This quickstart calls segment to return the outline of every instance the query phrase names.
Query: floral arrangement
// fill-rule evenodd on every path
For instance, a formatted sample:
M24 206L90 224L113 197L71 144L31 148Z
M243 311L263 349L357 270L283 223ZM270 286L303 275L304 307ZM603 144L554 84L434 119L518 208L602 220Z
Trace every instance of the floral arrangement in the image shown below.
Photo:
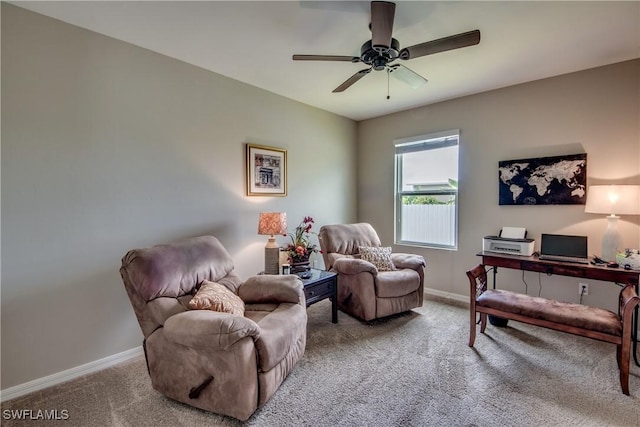
M312 252L318 252L318 247L310 242L310 234L316 234L310 230L314 222L313 218L307 215L300 224L296 228L294 233L289 233L288 235L291 239L291 243L288 243L284 248L288 255L289 261L293 264L309 261L309 257Z

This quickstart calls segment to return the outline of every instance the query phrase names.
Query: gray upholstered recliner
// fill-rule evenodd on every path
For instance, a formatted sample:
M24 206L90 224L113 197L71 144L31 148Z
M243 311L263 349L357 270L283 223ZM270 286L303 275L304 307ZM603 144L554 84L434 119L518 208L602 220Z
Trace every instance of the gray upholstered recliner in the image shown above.
M407 311L423 305L425 261L422 256L410 254L396 253L390 255L396 270L390 271L379 271L373 263L360 259L359 247L381 247L381 242L376 232L369 223L326 225L320 228L319 239L326 269L338 272L338 306L340 310L366 321Z
M233 271L233 264L229 254L215 237L203 236L171 244L129 251L122 260L121 275L144 336L144 345L147 364L153 387L165 396L198 408L245 420L271 397L302 356L305 350L307 315L302 284L296 276L253 276L243 283ZM197 287L204 280L218 282L237 294L245 303L245 317L208 310L191 310L189 303Z

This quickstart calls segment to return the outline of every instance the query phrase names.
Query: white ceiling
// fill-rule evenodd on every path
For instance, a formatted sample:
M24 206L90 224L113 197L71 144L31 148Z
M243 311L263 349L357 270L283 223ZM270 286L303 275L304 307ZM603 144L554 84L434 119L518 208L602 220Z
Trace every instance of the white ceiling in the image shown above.
M393 37L399 40L400 48L479 28L482 33L479 45L399 62L428 79L429 83L415 90L393 77L389 82L391 99L387 100L387 76L385 72L372 72L343 93L333 94L332 90L357 71L367 67L362 63L291 61L292 53L360 56L361 44L369 39L370 2L292 1L158 1L43 1L11 2L11 3L169 56L295 100L357 120L361 120L457 97L640 57L640 1L605 2L577 1L563 2L397 1Z

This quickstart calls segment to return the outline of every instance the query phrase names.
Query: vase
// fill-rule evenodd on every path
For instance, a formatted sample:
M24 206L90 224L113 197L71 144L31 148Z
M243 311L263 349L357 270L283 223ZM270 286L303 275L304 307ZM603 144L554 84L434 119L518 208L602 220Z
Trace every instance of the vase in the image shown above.
M300 258L293 260L292 259L291 267L291 271L292 273L296 273L309 270L309 266L310 262L308 257L304 258Z

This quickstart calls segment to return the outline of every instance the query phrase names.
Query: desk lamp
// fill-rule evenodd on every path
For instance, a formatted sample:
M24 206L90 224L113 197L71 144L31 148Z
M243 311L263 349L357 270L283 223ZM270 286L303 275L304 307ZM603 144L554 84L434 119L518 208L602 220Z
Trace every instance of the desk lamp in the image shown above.
M265 247L265 263L264 270L265 274L279 274L279 255L280 249L276 243L274 235L286 235L287 231L286 213L282 212L270 212L266 213L260 213L258 228L258 234L263 235L269 235L268 243Z
M617 250L622 248L622 239L617 227L617 222L620 217L615 214L624 215L640 215L640 185L593 185L588 188L587 198L585 213L611 214L606 217L608 221L607 228L603 236L602 245L602 258L607 261L615 261Z

